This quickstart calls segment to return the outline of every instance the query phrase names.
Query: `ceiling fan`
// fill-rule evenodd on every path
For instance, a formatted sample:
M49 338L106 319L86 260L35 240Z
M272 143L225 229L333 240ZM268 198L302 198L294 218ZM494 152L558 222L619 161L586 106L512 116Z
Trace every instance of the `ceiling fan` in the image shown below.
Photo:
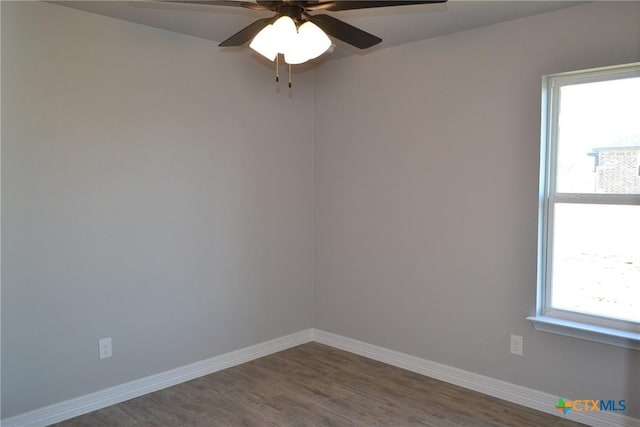
M222 47L233 47L242 46L251 40L250 47L271 61L276 61L276 81L279 81L277 67L279 55L283 54L285 63L289 64L289 76L291 64L300 64L320 56L329 49L332 43L328 35L360 49L366 49L380 43L383 39L326 14L309 14L318 11L338 11L408 5L442 3L448 0L343 0L339 1L325 0L257 0L253 1L217 0L202 1L194 0L160 0L175 3L186 3L203 5L239 7L259 11L270 11L275 12L274 16L257 20L231 36L218 45ZM291 83L289 78L289 88Z

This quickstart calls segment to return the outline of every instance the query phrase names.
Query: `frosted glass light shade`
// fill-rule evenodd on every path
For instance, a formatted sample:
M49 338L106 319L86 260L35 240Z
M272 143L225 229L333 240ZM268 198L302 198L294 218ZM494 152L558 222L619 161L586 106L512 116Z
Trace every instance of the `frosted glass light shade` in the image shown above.
M278 53L278 41L272 24L269 24L260 31L254 38L250 44L250 48L252 49L271 61L274 60Z
M312 22L308 21L302 24L298 29L298 38L307 52L308 60L313 59L321 55L327 51L331 45L331 41L324 31Z
M281 16L273 25L274 36L276 40L276 44L278 49L278 52L284 54L295 41L297 34L296 24L294 23L293 19L287 16Z
M301 64L317 57L324 53L330 47L331 42L327 35L318 27L311 22L307 21L298 28L297 36L285 52L284 57L286 63L291 64Z
M297 35L293 42L289 46L287 50L284 54L284 59L286 63L294 65L303 63L309 60L309 58L304 44L301 38Z

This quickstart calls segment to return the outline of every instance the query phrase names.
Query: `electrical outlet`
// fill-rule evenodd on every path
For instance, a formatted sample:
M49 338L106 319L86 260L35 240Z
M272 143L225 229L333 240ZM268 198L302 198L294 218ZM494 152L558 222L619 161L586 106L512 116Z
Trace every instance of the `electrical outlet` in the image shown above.
M510 353L519 356L523 356L523 336L511 335L510 338Z
M102 359L112 357L112 341L111 337L107 337L109 338L104 338L99 340L99 358Z

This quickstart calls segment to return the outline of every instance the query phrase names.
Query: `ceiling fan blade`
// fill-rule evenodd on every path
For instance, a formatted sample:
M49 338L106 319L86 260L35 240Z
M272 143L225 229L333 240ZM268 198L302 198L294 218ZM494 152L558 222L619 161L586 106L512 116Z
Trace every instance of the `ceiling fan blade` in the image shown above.
M321 14L312 16L307 15L308 19L322 29L327 34L356 47L361 49L365 49L382 42L382 39L335 18L328 15Z
M230 47L239 46L243 45L252 39L259 32L267 25L273 22L274 18L270 17L257 20L233 35L224 41L219 44L219 46L224 47Z
M359 9L384 7L408 5L413 5L437 3L443 3L448 0L372 0L344 0L342 1L334 1L332 5L327 7L323 7L324 10L333 11L338 11ZM308 9L312 11L312 8Z
M226 6L241 7L254 10L268 10L268 8L259 4L253 2L247 1L221 0L208 0L204 1L190 0L158 0L166 3L172 3L195 4L201 5L220 6Z

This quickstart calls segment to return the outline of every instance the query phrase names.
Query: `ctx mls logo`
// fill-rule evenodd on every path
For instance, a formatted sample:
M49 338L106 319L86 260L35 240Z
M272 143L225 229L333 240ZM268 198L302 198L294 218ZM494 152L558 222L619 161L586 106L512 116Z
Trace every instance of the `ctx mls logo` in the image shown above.
M559 397L558 401L555 407L558 410L562 411L566 415L571 410L578 412L611 411L626 411L626 400L582 400L566 401L563 397Z

